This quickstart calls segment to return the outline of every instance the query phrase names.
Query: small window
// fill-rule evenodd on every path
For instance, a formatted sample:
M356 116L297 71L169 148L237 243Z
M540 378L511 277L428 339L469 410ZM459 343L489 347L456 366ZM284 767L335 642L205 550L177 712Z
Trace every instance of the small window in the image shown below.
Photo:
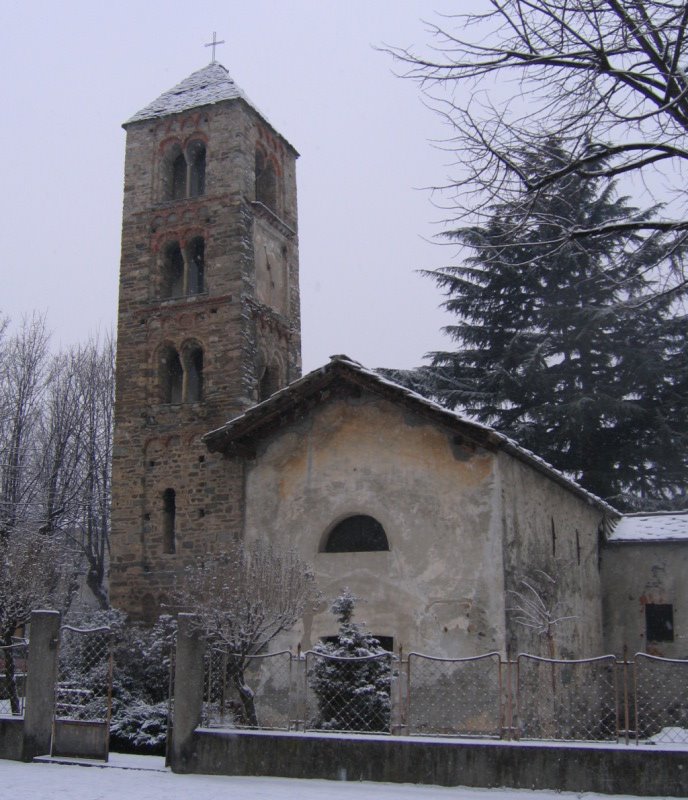
M181 361L177 352L173 347L165 347L161 353L159 363L159 378L161 402L171 404L177 404L182 402L183 371Z
M189 172L189 197L195 197L202 196L205 192L206 149L203 142L196 140L191 142L188 148Z
M270 366L265 368L259 384L259 402L261 402L277 392L280 386L280 380L279 371L276 366Z
M656 642L674 642L673 608L673 604L645 604L646 630L646 640Z
M198 294L204 292L205 255L204 240L198 236L192 240L188 248L188 267L187 290L189 295Z
M183 256L178 242L171 242L165 247L162 269L161 284L161 296L165 298L181 297L184 292L184 275L185 269Z
M203 392L203 350L198 346L194 346L187 351L185 359L186 375L186 389L185 398L186 402L198 402L202 400Z
M356 515L345 518L332 529L327 537L324 548L324 552L332 553L353 552L388 551L389 546L386 534L381 524L372 517L365 515Z
M164 491L162 496L163 508L163 552L167 554L174 554L176 550L176 533L175 529L176 517L176 494L173 489L169 488Z
M257 201L262 203L273 211L276 211L276 199L277 195L276 176L273 163L267 158L261 150L256 150L255 159L255 197Z
M187 168L185 156L181 153L172 161L171 190L171 199L176 200L185 198L186 194L186 178Z

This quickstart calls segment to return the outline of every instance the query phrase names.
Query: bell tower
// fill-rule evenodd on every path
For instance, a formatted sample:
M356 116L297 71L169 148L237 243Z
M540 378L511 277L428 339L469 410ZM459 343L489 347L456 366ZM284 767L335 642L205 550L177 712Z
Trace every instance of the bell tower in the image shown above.
M222 549L223 542L239 534L243 510L241 466L209 453L199 438L300 376L300 319L295 164L298 153L267 121L219 63L211 62L127 120L118 328L114 450L113 454L110 592L112 604L139 618L153 620L167 601L175 574L197 554Z

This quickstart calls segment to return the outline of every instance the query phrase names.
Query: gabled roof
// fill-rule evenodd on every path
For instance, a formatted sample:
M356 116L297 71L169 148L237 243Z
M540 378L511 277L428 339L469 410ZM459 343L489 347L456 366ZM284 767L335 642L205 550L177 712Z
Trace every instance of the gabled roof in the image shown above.
M688 544L688 510L673 512L639 513L625 515L617 522L608 538L609 543L641 543L664 542L684 542Z
M367 390L396 404L401 405L433 422L451 428L463 443L492 451L503 450L613 517L620 517L619 512L600 498L587 491L543 460L504 435L487 426L464 417L368 369L345 355L336 355L324 366L307 374L207 435L202 438L210 451L237 454L252 451L254 441L303 414L332 395L337 386L343 384Z
M229 100L242 100L275 130L264 115L233 80L225 67L217 62L213 62L193 73L177 85L162 94L155 100L139 111L124 123L125 127L132 123L150 119L154 119Z

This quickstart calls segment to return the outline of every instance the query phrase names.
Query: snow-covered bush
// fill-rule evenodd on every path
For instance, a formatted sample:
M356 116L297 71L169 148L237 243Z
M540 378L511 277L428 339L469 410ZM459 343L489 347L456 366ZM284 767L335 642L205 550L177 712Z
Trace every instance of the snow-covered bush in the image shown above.
M321 730L389 731L391 706L390 691L392 674L391 655L381 647L378 640L352 619L357 598L347 588L332 602L331 611L338 617L339 633L333 640L316 644L312 650L318 655L308 675L310 686L318 701L318 715L312 725Z
M70 624L83 628L107 626L111 629L113 653L112 702L110 734L112 750L125 752L164 753L167 724L170 667L176 626L176 621L171 616L163 616L150 628L131 623L123 612L116 609L94 612L87 617L69 620ZM100 689L100 685L91 687L88 682L106 680L102 670L86 672L82 668L80 648L61 652L61 674L66 671L86 689Z
M111 749L120 751L159 754L164 754L167 732L168 705L167 701L154 704L149 704L141 700L133 700L127 704L121 704L117 714L113 716L110 727Z

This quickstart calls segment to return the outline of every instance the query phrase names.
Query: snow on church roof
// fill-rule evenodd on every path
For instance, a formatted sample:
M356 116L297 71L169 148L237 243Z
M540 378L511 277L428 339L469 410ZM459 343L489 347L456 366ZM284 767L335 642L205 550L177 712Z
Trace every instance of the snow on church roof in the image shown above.
M226 68L217 62L212 63L195 72L132 116L124 125L149 119L153 119L190 110L191 109L224 101L238 99L243 100L267 122L268 120L230 76Z
M617 523L608 539L609 542L622 542L626 543L639 542L688 542L688 511L671 512L641 513L624 515Z
M324 386L338 375L360 383L370 389L387 395L391 399L403 402L418 410L423 410L434 418L445 423L460 425L464 431L471 431L475 441L481 440L484 444L504 450L608 514L612 518L620 517L619 512L603 500L585 489L544 460L508 437L485 425L469 419L369 369L345 355L335 355L325 365L301 377L258 404L249 408L242 414L230 420L223 426L206 434L202 438L211 451L221 451L232 443L253 435L262 427L282 418L289 406L297 403L299 398L311 394L320 395Z

